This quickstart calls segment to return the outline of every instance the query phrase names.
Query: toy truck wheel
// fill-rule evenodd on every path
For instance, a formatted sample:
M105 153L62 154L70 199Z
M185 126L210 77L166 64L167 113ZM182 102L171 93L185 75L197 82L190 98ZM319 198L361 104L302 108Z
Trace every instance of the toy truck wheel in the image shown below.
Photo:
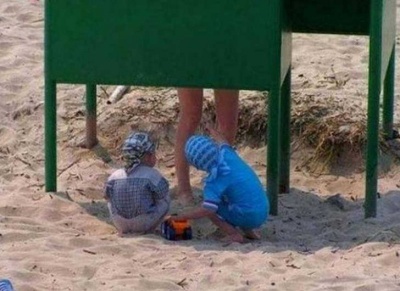
M186 228L183 233L183 239L186 240L191 240L192 238L192 229L190 228Z
M167 228L166 237L169 240L176 240L176 234L175 230L168 226Z
M166 222L164 221L161 225L161 232L164 237L166 236L167 230L168 227Z

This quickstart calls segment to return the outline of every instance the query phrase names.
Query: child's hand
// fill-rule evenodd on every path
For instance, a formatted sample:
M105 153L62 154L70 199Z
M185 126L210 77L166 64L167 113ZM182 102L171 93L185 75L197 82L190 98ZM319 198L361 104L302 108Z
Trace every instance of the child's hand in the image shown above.
M165 218L165 220L172 221L178 221L185 222L188 220L183 218L182 218L177 214L173 214Z
M170 215L165 216L164 221L168 221L179 220L178 218L178 214L175 213Z

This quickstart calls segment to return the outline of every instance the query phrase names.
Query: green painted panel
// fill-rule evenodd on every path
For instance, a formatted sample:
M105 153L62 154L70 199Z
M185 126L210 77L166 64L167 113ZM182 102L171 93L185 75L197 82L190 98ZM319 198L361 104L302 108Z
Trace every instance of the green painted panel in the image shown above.
M292 4L292 16L293 32L318 33L337 34L368 35L369 33L370 0L291 0Z
M388 67L391 54L394 48L396 36L396 0L383 0L382 15L382 20L377 21L378 23L375 25L382 25L382 48L381 62L382 66L381 77L381 82L383 82ZM382 24L378 22L381 21Z
M46 19L46 55L49 78L61 83L127 84L157 86L177 86L210 87L265 90L270 88L273 78L279 71L275 63L281 59L279 48L282 40L281 25L281 0L240 0L236 1L226 0L180 0L176 1L158 0L47 0Z

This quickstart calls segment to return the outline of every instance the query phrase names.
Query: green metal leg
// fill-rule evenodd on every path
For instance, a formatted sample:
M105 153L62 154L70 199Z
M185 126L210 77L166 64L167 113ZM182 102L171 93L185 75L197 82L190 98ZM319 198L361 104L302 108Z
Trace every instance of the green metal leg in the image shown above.
M290 188L290 138L291 134L290 125L291 96L291 68L289 68L282 87L282 92L280 106L281 104L281 114L280 118L281 122L281 142L280 147L281 151L280 168L279 193L288 193Z
M376 87L370 84L369 87L368 109L367 146L366 176L366 182L365 211L365 217L376 217L377 192L378 166L379 134L379 91L378 93Z
M97 106L96 89L96 85L91 84L87 84L86 87L86 147L90 149L96 145L98 141L97 138Z
M394 97L395 75L395 47L393 47L385 77L384 83L383 106L383 128L384 134L387 139L393 139L393 125L394 103Z
M268 124L268 141L267 164L267 186L270 203L270 214L274 215L278 215L278 201L279 181L279 177L280 147L280 96L281 92L279 87L278 87L270 91L269 101Z
M47 80L45 82L45 192L53 192L57 191L57 136L56 132L57 124L56 116L57 112L56 105L56 82Z
M368 105L367 139L366 183L365 204L365 218L376 217L377 205L378 154L379 150L379 112L381 85L381 69L382 65L381 61L382 45L382 30L379 24L382 17L382 10L380 1L371 1L370 44L369 69Z

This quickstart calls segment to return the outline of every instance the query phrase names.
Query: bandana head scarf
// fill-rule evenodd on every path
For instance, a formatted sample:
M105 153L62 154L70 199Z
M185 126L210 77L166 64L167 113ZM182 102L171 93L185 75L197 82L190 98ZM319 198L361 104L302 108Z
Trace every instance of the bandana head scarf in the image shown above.
M156 146L154 142L151 139L149 134L145 132L137 132L130 134L123 144L122 149L123 157L126 163L125 168L130 171L138 165L139 165L143 156L147 153L154 153Z

